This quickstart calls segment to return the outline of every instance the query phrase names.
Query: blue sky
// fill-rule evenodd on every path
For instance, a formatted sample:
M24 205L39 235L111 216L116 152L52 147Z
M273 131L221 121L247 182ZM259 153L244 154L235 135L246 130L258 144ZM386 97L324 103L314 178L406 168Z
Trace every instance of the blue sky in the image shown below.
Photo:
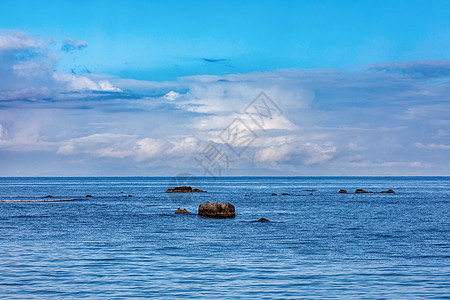
M227 175L251 174L304 175L449 175L450 160L449 155L450 1L125 1L1 1L0 7L0 161L3 165L0 176L165 175L181 172L205 173L195 159L211 141L223 147L220 132L236 118L243 119L258 137L223 173ZM284 113L267 123L268 128L258 128L243 110L263 90Z
M448 12L450 8L448 1L229 1L69 1L4 1L0 2L0 27L21 30L40 37L60 39L68 37L88 42L89 49L72 56L62 58L57 67L67 71L75 64L96 73L104 73L149 80L172 80L180 76L204 74L224 75L229 73L273 70L285 68L339 68L352 67L381 62L435 59L448 59L449 36L450 30ZM217 64L207 63L201 58L228 59L225 63Z

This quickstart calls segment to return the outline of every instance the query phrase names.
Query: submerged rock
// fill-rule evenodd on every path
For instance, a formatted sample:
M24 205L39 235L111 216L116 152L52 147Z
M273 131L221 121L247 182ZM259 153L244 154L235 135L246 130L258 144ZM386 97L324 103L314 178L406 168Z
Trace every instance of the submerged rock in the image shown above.
M235 208L232 204L228 203L220 202L205 202L207 203L200 204L199 207L198 213L200 216L204 216L218 218L224 218L235 217Z
M269 222L271 221L265 218L261 218L258 220L253 222L265 222L263 223L268 222Z
M172 189L168 189L167 188L166 193L206 193L206 191L202 191L202 190L195 188L196 189L192 189L192 187L188 186L179 186L181 187L176 187Z
M394 190L390 189L386 191L382 191L379 193L395 193Z
M182 209L182 211L179 207L175 212L175 214L187 214L192 213L186 210L187 209Z
M347 193L347 191L342 189L341 190L340 188L339 193Z
M127 197L132 197L132 195L127 195Z

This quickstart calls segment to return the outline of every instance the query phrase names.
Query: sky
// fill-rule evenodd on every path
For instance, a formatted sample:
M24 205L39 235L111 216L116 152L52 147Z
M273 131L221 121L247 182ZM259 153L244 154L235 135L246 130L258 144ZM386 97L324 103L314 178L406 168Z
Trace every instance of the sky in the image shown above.
M0 0L0 176L173 176L181 173L208 176L263 175L378 175L450 175L450 2L446 1L51 1L16 1Z

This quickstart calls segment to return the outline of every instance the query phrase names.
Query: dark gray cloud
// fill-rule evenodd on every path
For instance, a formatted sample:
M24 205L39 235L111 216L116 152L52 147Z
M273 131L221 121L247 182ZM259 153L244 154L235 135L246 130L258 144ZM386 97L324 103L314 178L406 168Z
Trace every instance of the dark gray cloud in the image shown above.
M87 47L87 42L85 41L78 41L70 38L66 38L62 40L63 44L62 42L61 50L65 51L66 52L73 52L77 50L81 50Z
M205 62L214 63L227 61L229 59L219 59L207 58L203 58L203 59Z
M394 62L390 63L382 63L374 64L367 67L371 70L392 73L398 73L407 75L411 75L427 77L444 77L450 75L450 60L425 60L421 61Z

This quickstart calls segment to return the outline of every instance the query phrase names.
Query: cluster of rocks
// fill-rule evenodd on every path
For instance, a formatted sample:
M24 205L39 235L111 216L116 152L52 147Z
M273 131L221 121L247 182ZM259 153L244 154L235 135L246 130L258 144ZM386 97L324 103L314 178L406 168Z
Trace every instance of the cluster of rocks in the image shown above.
M231 203L217 202L209 202L199 204L198 215L207 217L216 218L226 218L235 217L235 207ZM175 214L189 214L192 213L185 209L178 208L175 212Z
M211 218L232 218L236 216L236 213L234 205L230 203L220 202L214 201L216 202L209 202L200 204L198 210L198 215ZM198 189L193 189L189 186L181 186L183 187L178 187L171 189L166 190L167 193L184 193L203 192L207 191L202 191ZM175 212L175 214L189 214L192 213L185 209L178 208ZM259 222L263 223L266 222L270 222L269 220L264 218L260 218L260 219L253 222Z
M373 193L372 191L368 191L361 189L356 189L355 192L355 194L368 193ZM388 191L382 191L379 193L395 193L394 190L390 189L386 190ZM343 194L349 193L345 190L340 188L339 193L345 193Z
M209 202L199 204L198 215L211 218L230 218L235 217L236 213L235 212L235 207L231 203L219 202ZM192 213L185 209L178 208L175 212L175 214L189 214ZM265 223L269 222L271 221L265 218L261 218L258 220L252 222L256 222Z
M172 189L170 189L170 188L166 190L166 193L205 193L208 191L204 191L196 188L194 189L190 186L179 186L181 187L176 187Z

